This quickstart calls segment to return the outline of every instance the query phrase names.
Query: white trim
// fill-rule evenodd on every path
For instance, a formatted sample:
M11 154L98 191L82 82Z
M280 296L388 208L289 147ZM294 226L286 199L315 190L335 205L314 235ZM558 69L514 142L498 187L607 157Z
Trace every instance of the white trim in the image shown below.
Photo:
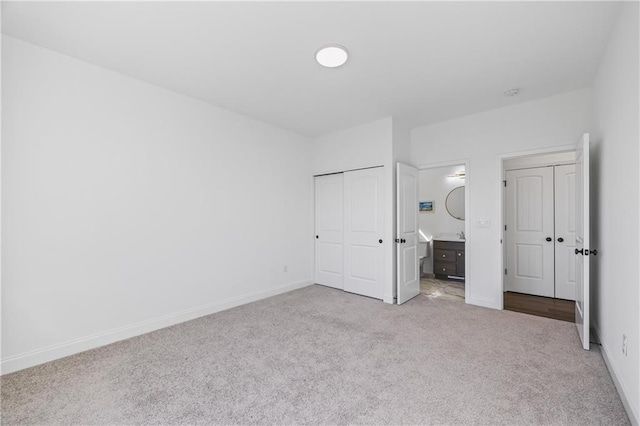
M0 119L0 201L2 198L2 169L2 153L3 149L2 138L2 124ZM2 57L3 59L2 50L2 43L4 35L0 35L0 81L2 81ZM4 233L2 227L2 214L3 212L2 203L0 203L0 241L2 241L2 237ZM2 291L0 291L0 331L2 328L2 317L3 319L2 310ZM4 275L2 272L2 262L0 262L0 290L2 289L2 278ZM0 102L0 117L2 117L2 102ZM0 244L0 259L2 259L2 244ZM2 352L2 340L0 337L0 355ZM2 12L0 7L0 27L1 29ZM2 99L2 86L0 83L0 99ZM0 372L2 371L0 364Z
M608 350L600 338L600 333L598 328L594 326L593 329L596 340L601 343L601 353L611 377L619 395L630 421L633 426L639 426L640 424L638 414L633 411L633 407L627 398L623 382L621 382L619 378L620 376L613 363L612 363L608 354Z
M465 248L471 234L470 215L471 208L470 203L471 183L470 160L466 158L464 159L447 161L432 163L426 163L416 166L419 170L423 170L443 167L464 165L465 169ZM495 308L492 300L490 306L476 298L472 298L470 290L472 281L471 278L471 271L469 267L469 256L466 255L466 247L465 250L465 303L486 307Z
M569 145L552 146L544 148L539 148L527 150L519 151L504 153L499 155L500 160L520 157L527 156L548 154L562 152L575 151L575 144L567 144Z
M463 159L455 160L438 162L432 163L424 163L414 167L418 168L420 170L438 168L442 167L455 166L465 164L465 166L468 166L469 161L468 157ZM466 168L465 171L466 174Z
M100 333L27 352L3 359L0 365L0 371L4 374L13 372L75 354L126 339L208 315L273 296L312 285L312 280L304 280L265 291L251 293L240 296L228 298L224 300L193 308L113 329Z

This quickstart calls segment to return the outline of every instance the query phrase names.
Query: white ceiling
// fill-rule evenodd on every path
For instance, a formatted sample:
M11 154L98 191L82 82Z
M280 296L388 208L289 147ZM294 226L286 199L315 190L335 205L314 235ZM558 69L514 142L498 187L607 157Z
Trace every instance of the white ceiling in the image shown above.
M2 27L3 33L161 86L305 135L319 135L393 115L415 126L590 86L619 6L610 2L257 2L2 2ZM317 46L335 41L348 47L352 55L346 65L337 69L324 69L313 60ZM513 98L503 98L503 90L520 86L521 94Z

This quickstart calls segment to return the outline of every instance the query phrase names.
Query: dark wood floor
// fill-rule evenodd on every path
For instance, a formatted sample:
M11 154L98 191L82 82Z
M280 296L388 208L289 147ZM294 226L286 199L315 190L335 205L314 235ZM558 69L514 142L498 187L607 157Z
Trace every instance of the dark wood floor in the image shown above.
M504 292L504 309L533 315L556 319L571 322L575 322L575 302L566 300L537 296L511 292Z

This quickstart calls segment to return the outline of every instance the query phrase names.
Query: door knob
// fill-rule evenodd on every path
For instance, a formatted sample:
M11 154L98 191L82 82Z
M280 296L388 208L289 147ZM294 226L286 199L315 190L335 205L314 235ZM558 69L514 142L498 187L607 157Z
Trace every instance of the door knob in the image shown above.
M317 235L314 237L317 239L320 237Z
M561 243L565 240L561 237L556 240Z
M381 239L379 239L379 243L382 244L383 242L383 240Z
M578 254L584 254L584 249L580 249L580 250L576 248L575 251L576 256Z
M547 242L551 242L552 240L552 238L551 237L547 237L546 240Z

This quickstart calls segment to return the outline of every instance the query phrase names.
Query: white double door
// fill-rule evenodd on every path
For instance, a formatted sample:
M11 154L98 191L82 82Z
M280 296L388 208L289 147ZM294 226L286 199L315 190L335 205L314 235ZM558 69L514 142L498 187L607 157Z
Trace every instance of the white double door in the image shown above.
M383 298L384 266L384 185L384 168L379 167L315 177L315 283L341 289L346 291L379 299Z
M576 237L576 183L575 164L506 171L506 222L507 266L506 287L508 291L572 300L576 299L576 257L574 253Z

